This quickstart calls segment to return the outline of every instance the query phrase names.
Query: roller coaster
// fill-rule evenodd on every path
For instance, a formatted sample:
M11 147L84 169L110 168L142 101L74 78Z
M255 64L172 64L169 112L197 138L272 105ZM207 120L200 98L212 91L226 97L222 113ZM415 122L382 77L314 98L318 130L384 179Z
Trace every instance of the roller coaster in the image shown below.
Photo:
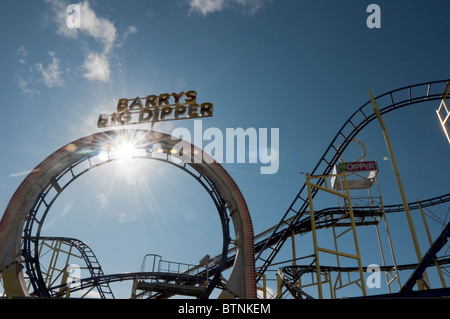
M423 209L448 205L450 193L439 194L432 198L386 205L379 193L376 168L348 171L339 169L345 151L353 141L364 145L355 138L371 122L379 120L389 148L389 138L383 126L382 115L416 104L439 105L436 111L445 133L448 137L449 108L446 101L450 87L450 79L407 86L373 97L354 112L337 133L311 172L306 175L306 181L277 224L254 236L251 218L245 200L238 187L226 170L202 150L188 143L161 132L142 130L114 130L93 134L65 145L42 161L24 180L12 197L0 222L0 269L5 298L73 298L90 297L95 289L97 298L115 299L110 283L128 281L132 283L131 298L159 299L180 296L199 298L236 298L319 299L338 298L339 288L356 287L348 298L449 297L450 291L445 282L450 262L445 250L450 232L450 222L446 224L433 241L429 233L429 247L424 255L416 245L417 263L397 264L386 215L405 212L409 220L410 211L419 210L428 231ZM149 254L144 257L140 272L104 274L100 262L88 244L78 239L63 237L48 237L41 234L45 219L61 193L78 178L95 168L119 159L118 145L124 141L133 144L136 151L133 157L160 161L176 167L196 180L205 190L214 203L220 218L223 235L222 250L215 256L206 256L195 265L165 260L160 256ZM365 226L374 226L377 232L383 264L375 270L386 275L388 293L369 295L366 288L369 265L363 265L357 230ZM388 265L382 248L379 229L383 221L393 263ZM315 203L320 202L323 195L337 199L338 206L316 209ZM426 271L434 267L440 278L440 288L430 282ZM296 248L298 244L310 246L305 255L298 257ZM410 277L402 284L398 274L403 271L409 271ZM320 236L327 236L333 247L325 248ZM344 236L351 236L341 248L337 243ZM409 223L414 245L416 240L413 224ZM354 196L360 190L367 191L368 195ZM364 163L364 155L355 163ZM396 177L401 190L401 178ZM391 287L395 281L399 288ZM352 245L351 252L344 251ZM99 151L106 155L100 158ZM275 288L269 286L274 281ZM329 292L324 289L328 284Z

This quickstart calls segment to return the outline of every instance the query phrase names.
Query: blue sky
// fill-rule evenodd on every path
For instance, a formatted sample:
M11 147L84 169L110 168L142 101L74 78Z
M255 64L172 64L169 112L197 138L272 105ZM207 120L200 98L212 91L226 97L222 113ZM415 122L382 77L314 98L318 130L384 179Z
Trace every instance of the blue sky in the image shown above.
M3 209L27 172L58 148L80 137L97 132L96 122L99 114L113 112L119 98L192 90L196 90L200 101L214 103L214 117L202 120L203 128L280 128L279 169L275 175L260 175L258 164L223 163L247 199L256 234L277 223L306 179L300 172L311 171L336 133L354 110L369 100L368 89L376 95L407 85L449 78L448 53L448 1L291 1L261 0L87 1L79 3L82 9L82 28L67 29L65 8L71 3L60 0L2 2L3 17L0 23L2 46L0 58L2 106L0 144L3 149L0 156L0 202ZM58 200L48 227L48 234L73 236L90 243L108 273L138 270L144 253L157 253L170 260L195 263L206 253L213 255L219 251L221 243L206 239L217 237L218 219L207 197L195 183L167 167L147 164L122 164L135 169L121 175L123 167L111 165L84 177ZM388 114L385 118L394 146L409 202L449 193L449 145L434 114L438 102L418 105ZM379 181L385 204L397 204L401 202L384 142L379 125L374 122L358 137L367 147L367 159L378 161L380 169ZM366 26L367 5L377 3L381 10L381 28L371 29ZM398 217L399 251L413 251L406 229L406 218ZM193 123L188 120L156 124L155 129L168 133L177 127L192 128ZM436 213L445 218L447 207L436 208ZM414 262L414 256L404 255L404 263Z

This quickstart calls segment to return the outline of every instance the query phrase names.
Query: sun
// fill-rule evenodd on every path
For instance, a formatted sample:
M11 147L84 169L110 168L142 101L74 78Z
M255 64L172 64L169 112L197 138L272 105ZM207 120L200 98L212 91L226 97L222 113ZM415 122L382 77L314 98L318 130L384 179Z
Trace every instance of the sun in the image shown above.
M122 134L118 134L116 138L104 140L96 157L92 163L95 165L99 165L108 163L112 170L114 178L113 185L116 181L120 183L126 182L129 184L135 184L142 174L142 171L146 169L146 165L140 159L148 158L147 149L147 144L143 142L143 136L140 134L129 134L127 131Z
M118 144L115 154L119 158L131 158L135 156L137 152L136 146L129 142L125 141Z
M145 148L142 147L141 135L137 134L138 135L128 135L130 134L122 134L116 139L108 142L109 146L109 155L111 159L129 159L137 157L146 157L146 153Z

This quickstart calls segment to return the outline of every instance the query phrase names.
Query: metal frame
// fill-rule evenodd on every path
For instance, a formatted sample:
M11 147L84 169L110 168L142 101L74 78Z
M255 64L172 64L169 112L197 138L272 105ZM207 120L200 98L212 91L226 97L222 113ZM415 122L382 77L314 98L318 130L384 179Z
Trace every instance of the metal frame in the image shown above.
M23 253L28 274L33 280L33 293L38 296L48 297L48 292L39 269L37 243L42 225L51 206L65 188L78 177L96 167L112 160L111 153L118 144L118 139L124 139L133 143L137 149L141 151L139 157L162 160L181 168L193 176L207 188L209 194L215 201L222 224L224 243L219 264L211 275L210 285L206 289L201 297L206 299L221 279L220 274L229 261L227 254L231 242L235 243L236 253L226 288L239 298L256 298L253 237L253 227L245 200L235 182L222 166L210 156L190 143L160 132L144 130L115 130L93 134L77 140L61 148L46 158L25 178L12 197L0 222L0 263L0 269L7 280L9 296L25 296L29 294L22 282L21 258ZM106 151L109 155L107 160L98 159L94 156L100 151ZM229 220L233 223L236 238L232 241L229 235ZM154 152L152 147L157 142L160 146L159 152ZM22 228L24 240L23 251L20 244ZM222 295L226 297L228 292L223 291Z
M280 279L280 283L285 286L295 299L314 299L309 295L302 289L309 286L308 285L300 286L296 284L304 274L316 274L316 269L314 265L297 265L295 266L285 266L279 268L278 273ZM442 288L437 288L428 290L416 291L409 289L402 292L360 297L348 297L351 298L380 298L403 297L401 298L416 296L421 297L425 297L429 296L434 297L449 296L449 288L444 287ZM320 271L325 274L333 272L358 272L360 267L341 267L321 265L320 267ZM420 264L415 263L411 264L398 265L398 271L409 270L416 270ZM450 258L443 258L439 259L435 259L436 263L441 266L450 264ZM385 266L380 266L380 271L384 271L386 272L393 268L393 265L387 265Z
M443 97L440 105L436 112L443 129L445 135L449 143L450 143L450 131L449 133L450 127L450 110L448 106L446 101L448 94L450 90L450 83L448 83ZM441 113L446 112L443 114Z
M109 158L105 161L93 164L92 159L98 155L98 150L95 149L74 164L70 166L60 174L51 178L38 198L29 213L27 221L25 225L24 232L23 256L25 260L26 270L36 296L45 297L49 297L50 295L40 268L39 257L39 243L41 230L44 223L45 219L53 204L59 196L72 182L92 169L118 159ZM221 219L223 235L223 244L222 253L224 257L221 267L223 269L229 244L231 239L229 233L229 220L226 210L224 201L222 197L212 181L206 176L196 169L196 166L183 163L179 165L168 159L171 151L166 149L164 153L165 158L151 157L152 154L148 152L146 157L141 157L133 156L136 158L146 158L166 162L179 168L194 177L206 190L213 200ZM218 271L215 277L211 282L212 287L218 282L221 271ZM206 288L204 297L208 297L214 287ZM84 169L78 172L76 168L84 166ZM66 181L64 185L59 184L60 181ZM101 271L97 276L104 275ZM47 199L47 196L51 197L53 193L53 198ZM146 145L148 151L150 145ZM37 226L35 231L34 229L35 223ZM43 208L43 212L39 215ZM101 294L102 298L105 294ZM67 175L69 179L67 182Z
M257 265L259 273L263 275L272 263L287 239L291 234L292 230L302 224L307 216L307 209L309 204L308 189L306 182L301 188L275 228L270 236L262 243L258 243L256 261L262 265ZM355 111L344 124L335 136L314 168L310 173L311 175L326 176L330 174L334 166L349 144L368 124L377 119L370 99ZM380 111L382 115L402 108L407 106L425 102L440 100L444 98L446 88L450 82L450 80L442 80L417 84L404 87L384 93L374 98L374 100L381 104ZM316 183L320 186L323 185L323 178ZM268 251L268 256L262 255ZM310 194L314 197L316 192ZM257 280L261 279L258 275Z
M369 93L372 106L376 115L378 121L381 127L389 154L396 179L402 201L410 232L413 243L418 261L422 260L422 255L420 245L417 236L405 193L396 158L385 123L379 109L376 101L370 90ZM417 282L420 290L424 289L424 284L421 280Z
M153 259L153 263L151 267L151 272L157 274L161 274L160 276L156 275L152 277L143 278L138 273L133 281L131 299L143 299L145 296L148 299L158 299L171 297L179 292L183 295L186 295L198 297L202 295L204 290L209 284L208 280L209 276L208 272L209 260L201 266L164 260L160 255L152 254L148 254L144 257L140 272L146 274L146 268L147 258ZM173 282L168 282L166 274L188 275L192 277L187 283L179 280L170 280ZM207 271L202 271L204 267ZM139 290L143 292L138 293Z
M367 294L364 282L364 277L358 240L352 202L348 185L347 173L344 172L340 174L325 176L312 176L308 174L306 175L308 190L312 238L313 238L314 254L315 257L314 262L316 270L316 276L318 291L318 298L323 300L322 284L319 253L326 253L336 255L338 267L340 266L339 257L343 257L356 260L358 265L359 279L350 283L350 277L347 285L360 282L360 287L364 296ZM316 226L315 221L316 218L313 203L313 198L312 194L314 189L328 193L344 199L345 205L342 209L350 220L350 227L348 230L353 234L353 241L355 248L355 254L339 251L337 243L337 237L335 233L335 227L333 227L335 250L319 246ZM334 177L341 177L344 185L342 193L329 187L326 179ZM326 278L330 285L330 291L332 292L332 296L335 297L336 284L332 290L331 287L331 278ZM324 180L324 186L321 186L311 181L320 179ZM338 279L340 282L340 287L343 286L339 275Z
M45 285L51 296L55 295L51 287L55 286L55 282L61 275L61 285L65 284L68 276L67 271L70 257L73 256L83 260L86 266L85 268L89 271L91 277L98 277L104 275L102 268L97 258L91 248L84 242L75 238L61 237L40 237L39 239L33 238L34 243L39 243L38 261L39 259L39 269L42 275L41 265L42 266L40 255L41 257L43 253L43 247L46 246L53 250L49 269L53 269L61 272L55 277L53 272L47 273L44 279L45 281ZM93 287L96 287L101 299L114 298L114 295L109 284L94 284ZM67 254L66 262L64 264L64 269L58 269L55 266L58 261L58 257L61 252ZM57 292L60 296L63 292L68 297L71 291L70 287L68 285L63 287ZM63 244L69 247L67 251L60 248ZM73 250L78 251L79 255L73 254ZM29 284L32 284L31 280Z
M340 129L312 171L310 176L320 176L316 185L322 188L325 181L322 177L330 175L331 171L349 144L357 135L363 129L370 123L386 113L411 105L430 101L443 100L437 112L444 106L447 111L447 116L438 118L442 124L448 124L449 113L446 107L446 99L450 86L450 80L446 80L429 82L408 86L373 97L353 113ZM256 277L256 282L262 279L266 280L265 273L271 265L275 265L274 260L287 239L295 234L311 231L311 223L315 222L315 229L328 226L331 221L324 218L327 213L335 211L341 214L336 208L330 208L315 212L311 219L311 211L307 210L319 188L312 189L306 181L277 225L264 232L264 238L256 236L259 241L255 242L252 252L257 252L256 261L260 263ZM398 205L385 206L385 213L419 208L422 204L407 203L404 199L402 204ZM428 205L434 205L448 201L450 197L449 194L420 202ZM362 214L379 217L372 207L363 207L353 211L354 215ZM0 249L5 248L4 243L8 241L9 232L2 232L0 238ZM57 181L52 180L49 187L58 194L62 191ZM11 224L7 217L0 222L0 228L7 228ZM237 255L229 256L224 263L232 265ZM1 263L2 271L14 264L13 260L8 260L9 264ZM48 203L43 199L37 209L46 209ZM42 219L35 218L32 222L42 223ZM352 225L354 226L364 225L364 223ZM421 263L422 267L430 263ZM380 108L372 106L380 104ZM268 256L263 255L268 251ZM4 273L9 276L9 271ZM444 242L443 238L440 243Z

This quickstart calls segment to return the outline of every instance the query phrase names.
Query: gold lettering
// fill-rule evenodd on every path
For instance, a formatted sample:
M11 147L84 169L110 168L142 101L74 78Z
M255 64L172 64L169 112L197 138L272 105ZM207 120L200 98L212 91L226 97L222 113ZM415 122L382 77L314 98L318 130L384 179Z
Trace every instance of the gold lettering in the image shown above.
M133 101L129 107L129 111L141 110L143 109L143 105L141 99L142 98L136 97L134 101Z
M203 117L212 116L213 114L213 104L211 103L203 103L202 105L201 103L200 115Z
M119 123L123 125L124 125L131 121L132 118L130 112L128 111L120 113L119 112L118 119Z
M186 106L180 105L175 108L174 114L174 118L177 119L179 118L179 116L186 113Z
M162 107L160 116L160 120L163 120L172 113L173 109L170 107Z
M154 95L149 95L146 97L146 101L145 105L146 107L151 106L157 106L158 104L158 96Z
M98 129L99 128L103 128L109 126L109 123L110 115L106 114L101 114L99 117L97 124Z
M162 104L169 105L170 105L169 98L170 100L170 95L166 93L159 95L159 98L158 105L164 105Z
M119 125L135 124L162 121L183 119L188 118L209 117L213 115L213 103L207 103L197 104L197 92L193 90L185 92L179 92L165 93L157 95L149 95L144 98L138 97L132 99L120 98L117 103L116 113L110 114L101 114L98 119L96 127L101 128Z
M187 92L186 91L186 96L187 98L185 99L185 103L192 104L196 103L197 93L197 92L192 90Z
M110 121L110 125L116 125L118 121L118 118L117 113L113 113L112 115L111 113Z
M189 106L188 113L188 117L191 118L197 118L199 116L198 113L198 104L192 104L190 105Z
M128 110L128 99L124 98L122 98L118 100L117 108L117 112L123 112Z
M178 104L181 98L184 94L184 92L181 92L177 94L178 93L173 92L171 95L174 97L175 103L176 104Z
M153 119L154 112L149 108L144 108L146 109L142 109L139 115L139 123L144 123L151 122Z

